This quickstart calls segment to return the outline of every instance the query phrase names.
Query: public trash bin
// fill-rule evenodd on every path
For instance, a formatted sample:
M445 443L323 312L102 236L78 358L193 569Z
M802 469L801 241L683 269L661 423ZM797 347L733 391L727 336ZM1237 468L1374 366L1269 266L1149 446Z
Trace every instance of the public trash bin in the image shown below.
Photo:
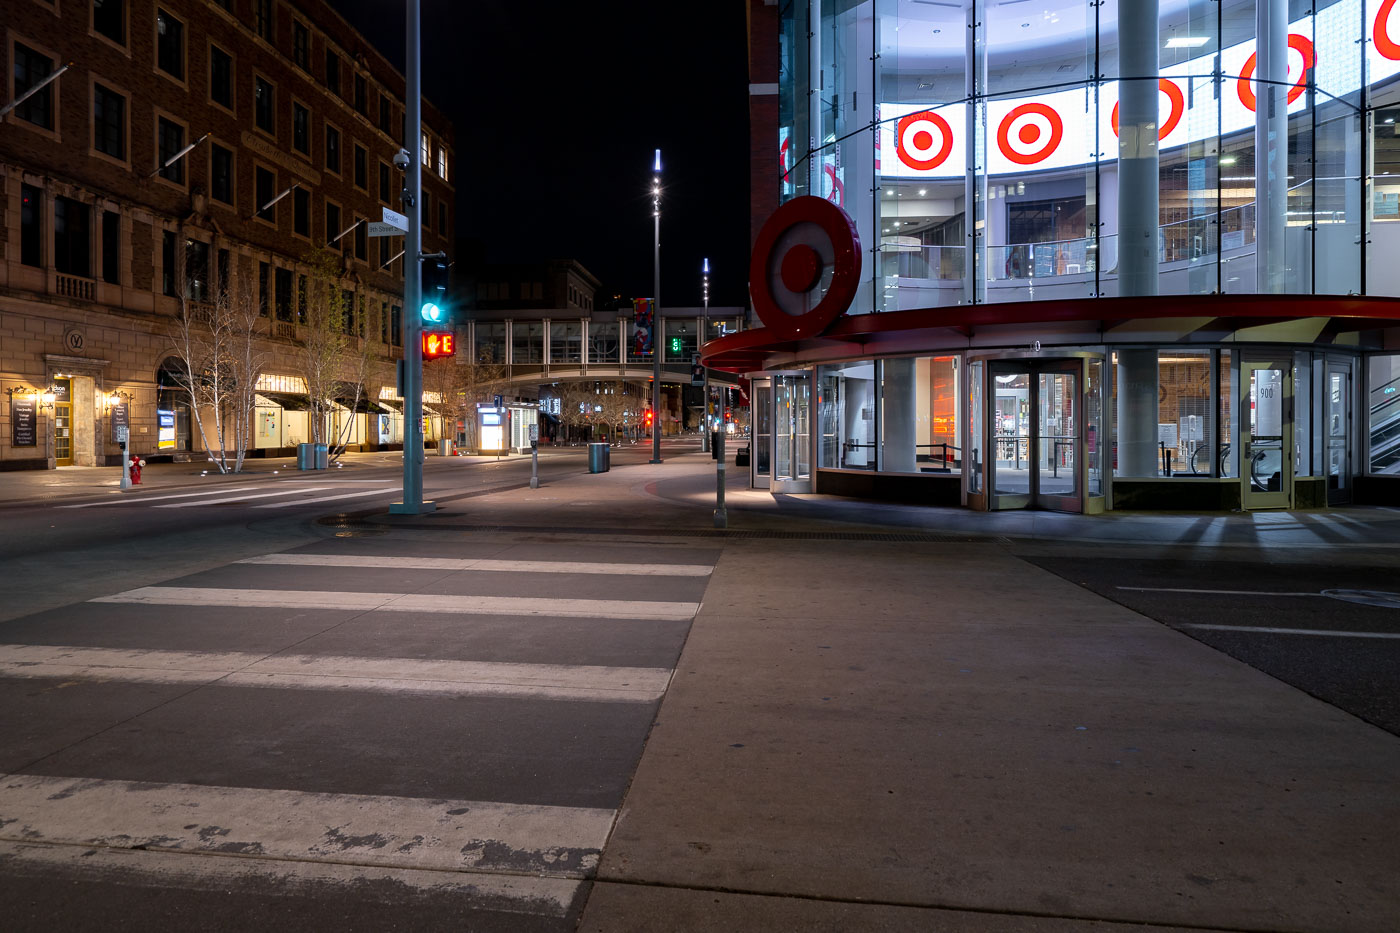
M301 443L297 445L297 468L300 470L313 470L317 468L316 463L315 449L316 445L309 443Z
M439 441L438 448L438 453L443 456L452 456L454 452L454 440L445 438Z
M315 469L322 470L328 469L329 458L328 457L328 444L320 443L314 445L315 449Z
M609 456L609 445L605 442L591 442L589 446L588 457L590 473L599 473L606 472L610 469Z

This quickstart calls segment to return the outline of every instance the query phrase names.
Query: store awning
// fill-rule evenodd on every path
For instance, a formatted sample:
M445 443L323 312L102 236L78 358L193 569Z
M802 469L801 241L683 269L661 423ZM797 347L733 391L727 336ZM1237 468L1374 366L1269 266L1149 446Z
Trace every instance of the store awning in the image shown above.
M403 403L401 399L381 399L377 400L377 404L387 411L398 413L402 413Z
M309 407L308 399L304 396L289 393L267 392L261 392L256 394L259 407L280 407L285 410L292 411L307 411Z
M353 397L344 397L335 399L336 403L346 410L352 410L359 413L379 413L381 409L371 400L364 396L360 396L358 401Z

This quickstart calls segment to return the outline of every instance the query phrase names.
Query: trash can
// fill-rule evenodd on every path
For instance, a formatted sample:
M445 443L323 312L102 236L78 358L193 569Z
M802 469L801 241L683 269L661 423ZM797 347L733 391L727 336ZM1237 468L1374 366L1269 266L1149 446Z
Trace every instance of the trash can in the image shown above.
M438 448L438 453L443 456L452 456L454 453L454 440L445 438L439 441Z
M328 444L320 443L314 444L315 450L315 469L322 470L328 469L329 458L328 457Z
M315 445L311 443L301 443L297 445L297 468L300 470L312 470L316 469Z
M591 442L589 446L588 459L590 473L598 473L607 472L610 466L609 459L609 445L605 442Z

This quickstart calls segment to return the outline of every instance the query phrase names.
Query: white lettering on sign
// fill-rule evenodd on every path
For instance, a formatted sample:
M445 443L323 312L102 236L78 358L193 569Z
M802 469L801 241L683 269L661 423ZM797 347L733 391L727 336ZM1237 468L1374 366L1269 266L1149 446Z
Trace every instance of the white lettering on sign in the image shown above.
M382 217L383 223L394 227L403 232L408 232L408 218L404 214L394 211L387 207L382 207Z

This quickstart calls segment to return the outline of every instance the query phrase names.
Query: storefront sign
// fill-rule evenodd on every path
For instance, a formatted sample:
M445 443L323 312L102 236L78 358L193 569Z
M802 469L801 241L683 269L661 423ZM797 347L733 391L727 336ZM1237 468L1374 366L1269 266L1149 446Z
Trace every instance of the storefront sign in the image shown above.
M128 408L127 402L123 401L112 404L110 418L112 429L112 438L114 443L120 443L127 436L129 427Z
M32 398L12 398L11 403L12 447L37 447L37 401Z
M158 415L158 449L174 449L176 444L175 429L175 415L174 411L159 410Z

